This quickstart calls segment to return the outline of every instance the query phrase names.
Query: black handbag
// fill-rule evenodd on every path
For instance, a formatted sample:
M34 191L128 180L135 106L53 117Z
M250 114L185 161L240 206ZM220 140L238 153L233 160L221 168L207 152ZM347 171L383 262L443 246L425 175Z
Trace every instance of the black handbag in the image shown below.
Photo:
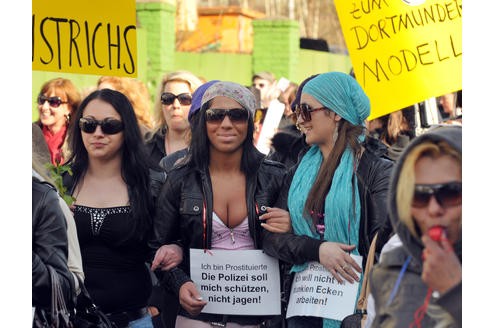
M341 322L341 328L360 328L364 327L366 321L367 315L367 300L370 290L369 277L371 269L374 264L375 251L378 232L374 237L370 247L366 263L361 290L356 306L355 312L350 315L345 317Z
M51 265L46 265L50 277L51 285L51 305L50 309L44 309L36 306L33 322L33 327L38 328L73 328L72 322L70 320L70 313L66 306L62 291L60 284L59 277L55 269Z
M77 302L74 317L73 315L72 321L75 328L117 328L109 319L94 303L82 280L78 277L79 284L81 291L77 298Z

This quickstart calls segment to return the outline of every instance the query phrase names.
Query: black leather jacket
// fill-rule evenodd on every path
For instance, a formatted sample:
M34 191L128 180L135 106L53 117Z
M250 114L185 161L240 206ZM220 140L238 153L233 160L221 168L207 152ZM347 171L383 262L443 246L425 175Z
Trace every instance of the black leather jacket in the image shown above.
M32 183L32 306L41 307L47 309L51 308L51 283L50 276L47 265L53 267L57 273L66 304L69 309L73 307L74 297L74 286L72 274L70 272L67 263L68 252L67 225L65 217L60 207L57 193L54 187L47 183L41 182L33 176Z
M187 164L177 166L169 172L165 183L159 196L154 221L154 238L150 243L152 248L157 249L162 245L177 242L184 248L184 261L176 268L171 270L167 273L157 272L162 284L169 284L178 295L180 287L186 282L191 280L189 274L190 262L188 248L211 248L213 199L211 181L206 167L199 169L191 168ZM263 211L266 206L273 206L278 197L282 184L285 169L282 164L264 159L260 155L258 171L253 176L247 177L246 186L246 198L248 214L249 230L257 249L261 249L264 239L271 233L262 228L258 218L260 214L257 209ZM242 324L258 324L266 318L252 317L229 316L228 320ZM224 318L220 315L207 314L203 313L193 319L214 322L221 322ZM205 206L206 214L206 239L203 238L203 206ZM191 316L181 308L180 314L189 317Z
M359 163L357 172L358 184L361 206L361 214L358 251L363 257L363 268L366 262L366 256L374 234L379 231L377 243L377 258L381 249L392 233L392 228L387 215L387 197L389 185L389 181L394 163L385 157L386 147L375 139L370 139L364 144L365 148ZM298 236L290 234L272 234L264 244L263 250L268 254L289 263L300 264L310 261L319 261L319 246L323 241L306 236ZM283 191L277 203L277 207L287 208L287 199L289 187L296 169L296 164L287 174Z
M164 143L166 131L166 127L162 129L155 132L147 132L144 137L145 143L145 150L150 159L151 163L154 165L158 165L161 159L167 155L166 152Z

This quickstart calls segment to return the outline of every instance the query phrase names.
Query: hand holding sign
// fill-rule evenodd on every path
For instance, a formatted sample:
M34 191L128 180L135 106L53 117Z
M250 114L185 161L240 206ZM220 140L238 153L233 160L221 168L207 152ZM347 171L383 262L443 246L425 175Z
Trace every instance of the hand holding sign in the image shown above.
M340 243L330 242L325 242L320 245L319 252L319 262L336 278L339 283L342 283L344 278L352 284L354 281L359 282L359 276L355 273L353 269L360 273L363 272L361 268L351 256L347 252L352 251L355 247L355 245L348 245Z
M182 307L190 314L194 316L199 315L204 307L208 303L202 300L202 298L193 282L189 281L182 285L179 292L179 300Z

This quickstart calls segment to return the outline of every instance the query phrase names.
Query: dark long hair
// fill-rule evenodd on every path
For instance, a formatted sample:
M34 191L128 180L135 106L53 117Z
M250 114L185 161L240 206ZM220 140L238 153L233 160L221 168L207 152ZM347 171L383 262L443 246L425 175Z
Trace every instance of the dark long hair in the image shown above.
M126 96L120 92L109 89L95 90L83 100L76 113L74 118L76 123L72 128L69 139L72 155L68 162L71 166L73 173L74 185L76 185L86 172L89 164L87 151L83 143L81 131L78 124L79 120L83 115L84 110L89 103L95 99L99 99L111 105L119 114L123 123L124 129L124 141L122 145L122 177L128 188L131 208L131 214L135 220L137 236L141 239L145 237L145 234L151 226L151 220L153 213L153 203L150 191L148 158L145 154L143 140L134 111L130 102Z
M313 211L316 213L323 213L325 203L325 199L330 189L335 171L340 163L341 158L346 148L350 146L356 160L358 156L361 148L359 137L364 131L364 127L353 125L344 119L342 118L338 125L338 136L334 146L328 158L323 161L314 183L308 195L304 210L308 217L312 217L314 223L316 219L314 216L308 215ZM329 111L327 115L331 115Z
M206 169L209 164L210 158L210 154L209 150L210 146L210 142L207 136L205 113L208 108L210 108L212 101L210 100L202 106L200 110L196 115L192 131L192 136L189 155L189 162L193 167ZM246 108L250 114L249 113L247 135L242 145L243 150L241 162L241 170L248 176L250 176L256 172L264 155L255 148L253 139L254 127L252 113Z

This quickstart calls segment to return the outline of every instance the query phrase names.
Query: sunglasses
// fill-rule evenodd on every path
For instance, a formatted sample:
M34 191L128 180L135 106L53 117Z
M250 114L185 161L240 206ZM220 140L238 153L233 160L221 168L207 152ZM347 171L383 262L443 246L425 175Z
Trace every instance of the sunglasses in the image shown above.
M42 105L41 106L47 101L51 107L56 108L60 106L62 104L69 103L66 101L62 101L60 97L56 96L52 97L47 97L43 95L39 95L37 101L38 105Z
M291 116L295 124L296 123L299 116L301 116L304 122L305 121L311 121L311 113L314 112L322 110L329 109L326 107L312 108L307 104L303 103L295 106L295 115Z
M178 99L180 104L183 105L191 105L192 101L192 97L190 94L186 93L182 93L178 95L172 94L174 93L165 92L161 94L161 103L165 105L172 105L176 98Z
M220 123L224 121L225 116L228 116L231 122L236 123L246 122L248 120L249 114L247 110L243 108L236 108L232 109L210 109L206 110L206 121L212 123Z
M80 118L79 122L79 126L83 132L88 133L94 133L98 125L100 126L103 133L111 135L119 133L123 130L123 123L118 120L110 118L106 118L102 120L98 120L90 118Z
M419 208L423 208L427 206L430 202L431 196L435 197L436 201L443 207L451 207L456 206L462 204L462 182L448 182L450 183L438 184L416 184L414 190L414 194L412 204L412 206Z

